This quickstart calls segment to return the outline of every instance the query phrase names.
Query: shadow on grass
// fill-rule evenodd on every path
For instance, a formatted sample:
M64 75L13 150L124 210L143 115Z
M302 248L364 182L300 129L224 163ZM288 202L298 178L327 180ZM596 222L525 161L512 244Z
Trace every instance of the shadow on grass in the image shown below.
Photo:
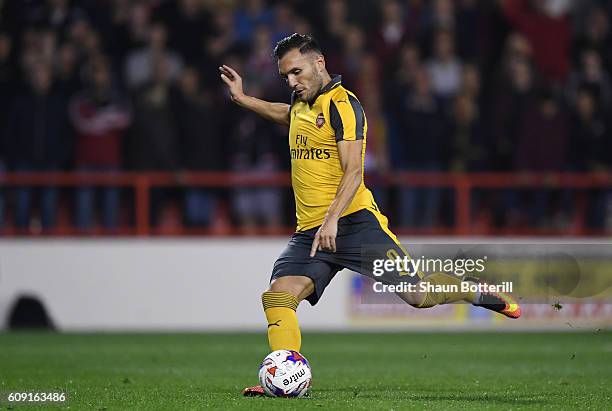
M482 402L502 404L530 405L537 404L544 404L549 402L541 398L533 398L529 397L513 398L501 395L486 395L482 394L468 395L463 394L459 395L438 395L432 394L430 395L415 395L410 397L411 400L424 401L457 401L478 402Z
M398 400L400 399L408 401L459 401L479 403L478 402L503 405L502 404L526 405L547 404L547 400L537 397L511 397L503 395L489 394L467 394L463 393L459 394L453 394L443 393L437 394L433 393L429 394L415 394L414 391L404 391L398 390L394 392L393 398L388 398L388 400ZM331 394L341 392L352 393L354 398L367 399L381 399L381 392L361 391L357 389L345 388L339 389L318 389L313 392L313 397L316 398L318 393L325 394L329 393ZM403 395L403 399L399 397Z

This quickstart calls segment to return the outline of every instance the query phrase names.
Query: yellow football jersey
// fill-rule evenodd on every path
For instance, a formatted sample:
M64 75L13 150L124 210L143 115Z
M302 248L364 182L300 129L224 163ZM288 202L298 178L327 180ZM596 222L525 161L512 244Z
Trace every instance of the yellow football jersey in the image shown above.
M337 142L341 140L350 140L363 139L362 162L362 181L352 201L343 213L342 216L367 208L379 212L372 195L363 182L363 169L366 147L367 121L362 107L354 94L344 88L341 83L341 76L334 76L331 82L320 91L312 104L300 101L292 97L290 112L289 144L290 148L292 182L296 205L297 231L303 231L321 225L325 215L334 198L343 175L338 153Z

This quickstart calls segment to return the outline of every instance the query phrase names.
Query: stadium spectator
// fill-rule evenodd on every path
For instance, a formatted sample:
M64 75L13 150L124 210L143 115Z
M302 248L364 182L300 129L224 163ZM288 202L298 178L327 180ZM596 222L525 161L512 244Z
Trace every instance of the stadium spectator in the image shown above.
M362 62L366 54L366 41L364 31L356 25L347 25L343 38L342 52L333 56L330 62L331 66L338 72L342 73L343 83L350 85L354 88L361 71Z
M275 146L281 140L280 136L269 127L251 115L244 115L237 118L238 126L232 137L232 143L233 151L231 155L232 171L252 173L263 173L280 170L281 164ZM279 226L282 221L282 215L281 211L282 199L281 194L278 188L235 188L233 192L232 200L234 213L239 224L246 233L255 233L257 227L261 226L268 230Z
M568 120L564 110L551 91L545 90L540 93L536 105L528 109L523 118L519 130L517 150L515 154L515 166L517 171L536 171L545 172L565 170L568 164L569 134ZM529 214L530 218L529 224L538 225L552 223L552 221L546 221L545 217L551 217L550 206L551 190L545 188L536 190ZM568 212L567 190L564 194L561 212Z
M3 137L6 129L6 125L7 115L9 111L11 101L16 91L16 87L17 75L14 64L12 51L13 47L13 42L11 36L6 32L0 32L0 94L3 98L0 98L0 137Z
M454 47L458 55L462 58L476 59L479 46L481 41L480 36L480 14L478 10L483 6L477 7L472 0L463 0L459 1L447 0L434 0L425 2L419 33L417 33L424 55L432 56L435 52L435 39L439 31L450 32L453 37Z
M464 172L474 172L486 170L489 157L486 149L487 145L484 137L484 133L476 103L472 97L467 93L463 93L458 95L454 98L452 116L449 129L450 143L450 162L448 167L451 171Z
M571 150L572 160L571 162L575 169L582 171L598 171L607 170L610 165L610 143L607 138L608 124L601 106L598 101L594 92L588 87L584 87L578 90L571 122Z
M233 16L230 9L222 7L214 9L212 17L214 35L213 33L207 41L205 49L210 57L217 59L230 49L237 43L238 39L236 32L234 30L234 25ZM214 80L217 81L217 72L215 66L214 71Z
M321 17L323 21L321 28L321 33L320 37L322 42L326 45L327 52L326 57L327 61L333 62L337 54L341 53L344 41L344 35L347 31L350 22L348 16L348 6L346 0L332 0L325 2L324 11Z
M265 0L244 0L244 7L236 10L234 14L234 29L237 35L239 41L245 44L249 43L254 31L257 26L264 25L270 28L272 28L274 24L274 13L267 5Z
M461 83L461 63L455 54L453 33L451 31L443 30L438 30L435 34L433 47L434 51L433 57L427 63L427 68L431 82L432 89L436 96L442 99L447 100L453 97L459 90Z
M104 54L103 47L103 42L96 30L91 25L86 19L79 19L72 24L70 28L69 40L76 46L79 54L79 59L82 61L88 61L96 58Z
M136 48L145 46L150 40L151 9L147 3L143 1L138 1L130 3L127 20L127 48Z
M382 79L387 80L387 84L384 88L387 93L389 92L398 85L402 88L407 89L411 89L414 85L416 76L421 67L420 51L415 43L408 43L403 45L398 54L397 59L392 66L397 66L396 71L391 73L388 79Z
M487 150L488 146L484 133L484 129L476 101L472 95L466 91L457 95L453 100L451 117L449 127L449 161L448 170L455 172L481 172L488 169L490 157ZM483 200L487 197L482 189L474 189L471 194L471 212L478 222L490 215L489 207L483 207ZM445 219L451 219L451 213L446 212ZM481 208L485 212L478 212ZM467 87L468 89L474 85Z
M612 168L612 145L608 139L609 125L599 104L592 90L586 86L578 90L572 115L570 133L570 148L572 168L577 171L603 172L608 171ZM597 228L603 227L605 222L605 210L606 202L611 190L594 189L589 191L589 207L587 211L587 222L590 227Z
M272 36L272 45L274 45L283 38L291 34L296 31L295 24L297 18L290 4L279 2L274 7L273 14L274 12L274 20Z
M68 31L71 24L76 20L84 16L84 11L71 5L69 0L46 0L45 2L41 2L40 6L34 10L32 18L36 24L42 27L48 27L56 33L62 36Z
M372 50L376 53L381 65L386 65L391 64L401 48L403 44L410 40L415 40L414 26L406 25L405 22L404 10L398 0L385 0L381 2L381 8L382 20L373 37L370 42Z
M477 104L477 108L484 108L483 99L483 95L481 91L481 79L479 70L477 65L471 64L464 64L462 68L462 76L460 92L464 94L471 99Z
M39 29L36 34L37 40L36 50L38 58L48 63L53 62L58 42L58 37L56 33L52 30L46 29Z
M122 147L125 131L131 122L131 113L127 102L113 85L112 76L108 60L103 57L98 57L87 64L85 68L86 87L71 100L70 107L70 117L76 133L75 168L82 172L92 171L105 172L114 172L119 170L122 164ZM95 189L91 187L84 187L76 190L76 224L79 229L86 230L92 227L95 198ZM115 187L105 187L101 192L102 208L102 223L105 228L110 229L116 228L118 222L119 200L119 189Z
M569 21L566 14L566 9L556 9L547 0L502 0L502 7L504 14L512 26L527 38L534 52L533 58L543 77L551 84L562 84L569 73L570 65L571 30Z
M199 71L202 76L201 80L203 85L210 90L217 91L219 80L217 66L216 64L211 64L212 61L221 61L224 56L228 54L243 52L244 46L239 43L237 34L234 29L234 16L231 8L227 7L217 7L211 10L212 34L207 39L204 45L204 51L200 59L197 64Z
M610 47L612 44L612 39L610 35L610 26L609 17L603 6L595 6L590 9L585 19L576 23L577 28L572 47L573 51L573 64L580 65L581 53L585 50L594 50L601 56L605 67L609 70L611 66L611 52Z
M489 22L491 13L487 13L487 5L475 0L462 0L457 2L455 13L456 26L454 30L456 43L457 54L465 61L481 61L486 49L486 41L491 36L489 32L490 26Z
M424 22L422 30L423 36L424 34L429 42L435 34L436 31L441 30L454 31L456 24L455 3L451 0L434 0L428 3L429 6L424 16Z
M284 139L283 135L286 130L279 126L272 125L254 114L233 105L225 108L224 116L227 122L221 128L230 130L229 141L229 158L231 170L253 174L282 170L282 165L281 155L286 158L286 147L278 143ZM283 221L281 212L282 200L281 191L275 187L236 188L232 190L231 197L232 212L236 220L245 233L256 233L259 226L270 230L278 226ZM233 67L244 67L239 59L235 57L229 59ZM265 91L257 87L253 89L253 96L260 96Z
M402 47L393 68L385 68L391 72L382 78L382 100L387 135L388 153L388 161L391 169L398 169L403 167L402 128L401 124L406 94L412 90L416 82L417 74L422 70L419 51L418 47L413 43L408 43ZM380 69L385 69L384 65Z
M176 119L179 153L180 157L180 168L189 171L220 171L225 167L226 149L226 139L219 137L222 131L219 127L219 112L211 100L211 96L203 94L197 71L191 67L186 67L181 76L176 89L172 97L173 112ZM188 226L209 226L212 220L213 213L217 205L217 196L213 190L200 188L187 188L183 196L185 221Z
M367 112L368 127L367 148L365 158L365 169L369 176L374 176L389 171L390 167L388 149L388 139L387 128L381 99L380 86L380 68L377 59L373 53L365 55L362 61L362 65L359 76L356 80L355 87L356 94L360 96L362 105ZM381 209L386 210L388 202L388 192L386 187L376 187L371 190L377 203Z
M0 32L0 97L0 127L0 174L6 170L6 146L8 123L10 108L16 90L15 89L16 76L14 67L12 61L12 40L9 34L5 32ZM0 230L4 225L5 195L3 189L0 189Z
M7 140L7 159L13 171L58 171L65 164L69 155L68 149L71 145L71 133L67 116L67 103L64 97L54 91L51 67L44 61L34 60L25 67L29 86L15 98L8 123ZM56 222L58 191L57 187L43 187L40 191L40 199L41 223L43 228L53 227ZM16 191L16 203L15 222L18 227L24 229L30 227L33 188L20 186Z
M579 68L572 73L568 82L567 89L570 101L576 99L576 95L578 90L584 87L588 87L592 89L599 103L606 109L610 108L612 101L612 80L608 72L603 65L600 54L594 49L585 49L580 54L581 56Z
M182 61L176 53L166 47L167 41L167 31L165 26L159 22L151 26L149 40L147 47L136 50L128 54L125 69L126 81L127 85L131 90L135 90L152 80L155 61L165 60L167 75L172 79L178 78L182 65Z
M491 149L490 170L509 172L515 169L515 154L517 150L520 127L528 110L535 106L535 82L533 69L529 61L524 57L528 54L519 51L520 45L513 57L507 59L504 71L499 80L491 101L491 111L490 118L492 138L490 143ZM493 212L495 216L496 225L516 226L520 224L522 217L518 204L519 194L517 190L511 189L504 189L495 199L499 205ZM517 36L518 44L522 44Z
M504 70L513 60L522 59L532 61L533 59L533 49L527 38L519 32L510 32L506 38L504 48L504 53L502 67Z
M257 93L268 98L284 96L286 99L287 89L283 84L277 73L278 69L270 54L270 50L272 46L272 32L268 26L260 25L254 29L253 37L249 46L250 52L247 57L246 66L251 69L246 79L249 83L250 87L257 89Z
M443 107L439 99L434 94L427 69L421 69L417 71L413 90L407 90L404 99L400 100L399 132L392 137L399 139L392 146L398 150L400 163L395 165L396 169L415 171L438 171L443 169L445 156L444 149L447 145L443 138L446 132L446 126L443 113ZM432 227L436 222L439 214L441 195L441 188L420 188L406 187L399 189L400 220L402 225L413 227Z
M492 169L502 171L510 171L514 169L514 156L518 142L519 128L528 109L534 106L534 76L532 68L528 61L521 59L510 61L509 69L502 78L493 98L492 132L493 138Z
M60 93L68 97L73 95L81 89L81 83L78 71L79 67L78 62L77 50L72 43L66 42L59 46L55 60L56 86Z
M379 83L380 83L380 68L377 59L373 53L363 55L361 68L358 76L354 81L356 93L361 96L361 104L368 109L368 149L366 152L366 171L380 172L388 170L388 156L386 144L386 130L385 119L383 114Z
M134 93L134 118L128 146L128 165L133 169L143 171L176 171L179 165L177 141L177 127L171 104L171 94L172 86L170 70L170 62L165 54L156 55L152 63L152 78ZM154 188L151 192L151 224L158 225L170 194L168 190L161 188Z
M165 22L169 35L169 43L174 50L177 50L184 61L190 64L194 64L199 61L208 37L212 34L209 14L203 9L201 0L180 0L162 3L157 13L157 17Z
M568 129L567 119L562 107L550 91L545 90L540 93L536 106L528 110L522 120L519 130L518 144L515 161L517 170L547 171L562 170L566 164L568 143Z
M104 55L108 56L117 85L124 89L126 85L123 73L125 69L125 58L128 52L145 46L148 41L151 10L148 3L141 0L134 1L122 0L114 0L110 2L91 2L83 3L87 10L87 18L101 40Z

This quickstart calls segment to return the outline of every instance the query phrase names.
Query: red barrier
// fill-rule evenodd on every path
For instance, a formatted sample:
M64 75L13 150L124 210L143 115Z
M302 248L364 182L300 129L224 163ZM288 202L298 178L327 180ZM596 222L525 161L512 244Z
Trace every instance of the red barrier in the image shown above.
M123 227L114 232L119 234L144 236L152 233L149 225L150 191L152 187L200 187L223 188L250 187L289 187L291 183L289 173L180 172L176 173L156 172L145 173L127 172L106 173L88 172L47 172L41 173L22 172L0 174L0 185L7 187L24 186L54 186L59 187L110 186L134 189L136 225L135 229ZM473 189L540 188L554 189L563 188L581 189L600 188L612 188L612 173L490 173L396 172L382 175L372 175L367 179L369 184L390 187L430 187L451 188L455 193L455 225L453 229L436 228L426 229L425 234L442 234L467 235L471 234L471 193ZM69 235L78 233L73 227L59 227L51 233ZM267 230L271 234L279 234L293 231L289 226ZM211 231L183 229L180 234L200 233L215 234ZM586 234L581 226L569 234ZM422 230L409 230L414 234L422 233ZM523 234L515 230L504 234ZM532 230L527 230L524 234L537 234ZM13 230L12 234L28 234ZM544 232L542 234L560 234Z

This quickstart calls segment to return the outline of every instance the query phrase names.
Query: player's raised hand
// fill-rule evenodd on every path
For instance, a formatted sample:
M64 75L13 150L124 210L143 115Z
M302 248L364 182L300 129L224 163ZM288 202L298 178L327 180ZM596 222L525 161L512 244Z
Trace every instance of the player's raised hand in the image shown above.
M229 88L231 100L236 102L241 99L244 95L242 80L241 76L232 68L226 65L219 66L220 73L221 71L220 77Z
M326 251L335 252L336 250L336 242L335 242L337 234L337 220L331 219L326 218L321 226L317 231L311 248L310 257L314 256L317 250L322 250Z

